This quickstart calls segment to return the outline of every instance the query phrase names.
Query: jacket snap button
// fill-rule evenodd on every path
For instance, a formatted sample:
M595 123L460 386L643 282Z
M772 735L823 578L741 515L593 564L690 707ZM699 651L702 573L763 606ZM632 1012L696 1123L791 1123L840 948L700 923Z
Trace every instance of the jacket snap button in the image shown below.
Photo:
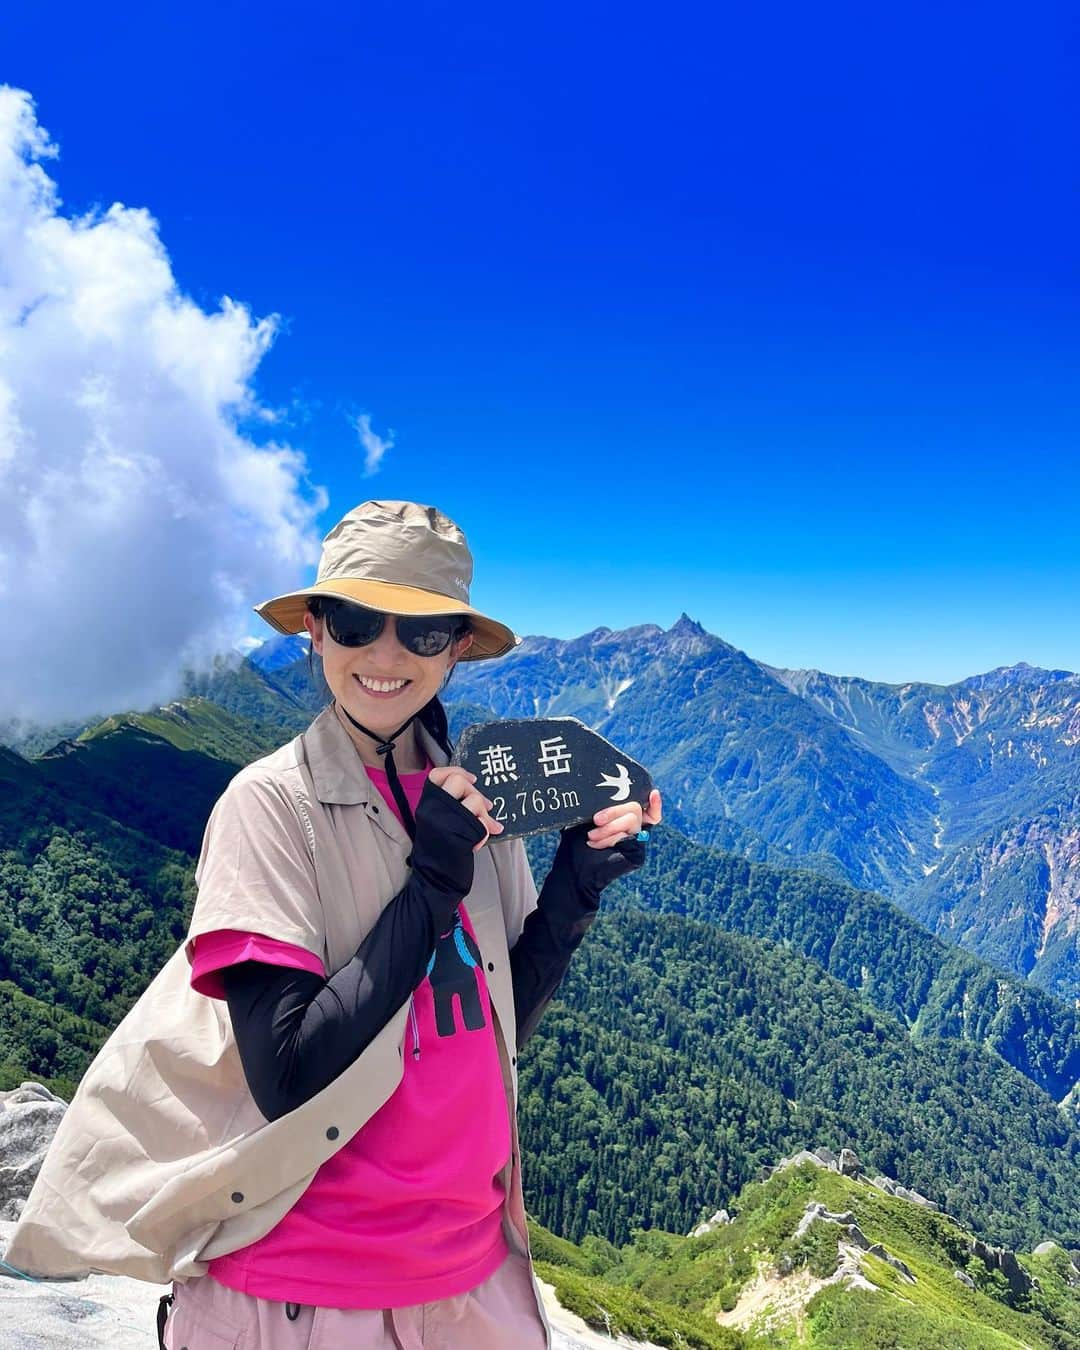
M411 852L405 859L405 866L411 866L413 860Z
M488 962L488 971L493 972L495 968L494 963Z
M243 1193L237 1191L232 1193L231 1198L234 1203L242 1203L244 1199Z
M338 1139L339 1131L338 1127L332 1126L327 1129L326 1134L327 1139L332 1140Z
M372 803L371 806L373 813L378 814L379 810L378 806L374 803Z
M516 1056L514 1056L511 1061L512 1065L516 1067L517 1059L516 1061Z

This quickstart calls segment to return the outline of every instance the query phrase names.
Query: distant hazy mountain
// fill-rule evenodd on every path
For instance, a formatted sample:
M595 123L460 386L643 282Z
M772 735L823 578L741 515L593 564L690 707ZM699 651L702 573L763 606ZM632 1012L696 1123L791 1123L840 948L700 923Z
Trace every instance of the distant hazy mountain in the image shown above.
M184 672L177 698L204 696L225 708L273 728L280 741L309 725L310 717L322 705L320 692L313 686L306 667L307 639L282 636L266 640L245 657L238 652L218 655L209 671ZM46 752L62 740L75 740L88 729L102 724L98 716L49 725L31 723L24 720L4 720L0 708L0 744L30 759ZM158 716L162 709L146 709L117 716Z
M239 665L221 662L212 673L187 674L184 695L202 697L241 717L267 728L268 732L277 735L279 745L307 727L326 700L309 677L306 658L298 659L286 666L275 665L271 654L272 669L261 669L251 655Z
M253 649L248 658L251 664L265 673L272 673L306 658L310 644L308 638L293 635L272 637Z
M894 686L806 671L772 671L789 689L832 718L855 739L911 780L929 787L937 804L931 840L933 859L922 862L923 878L896 886L883 876L881 886L930 928L1068 997L1080 992L1080 675L1021 664L969 678L950 687L913 684Z

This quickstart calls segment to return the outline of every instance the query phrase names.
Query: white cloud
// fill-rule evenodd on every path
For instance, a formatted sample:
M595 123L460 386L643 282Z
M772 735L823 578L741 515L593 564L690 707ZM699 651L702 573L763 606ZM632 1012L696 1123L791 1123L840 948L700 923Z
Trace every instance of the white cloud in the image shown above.
M376 473L386 452L394 446L394 431L390 428L386 437L381 437L372 430L370 415L361 413L354 421L354 425L365 452L364 476L371 476Z
M0 626L22 639L0 647L0 720L59 721L154 704L176 696L179 672L234 647L248 628L252 604L303 583L320 550L313 522L328 500L324 490L307 482L304 454L285 443L257 444L242 433L242 425L275 420L253 393L252 378L277 329L277 316L255 319L245 306L225 297L216 312L206 312L180 292L155 220L146 210L118 205L80 218L63 216L56 187L40 163L55 154L27 93L0 85L0 503Z

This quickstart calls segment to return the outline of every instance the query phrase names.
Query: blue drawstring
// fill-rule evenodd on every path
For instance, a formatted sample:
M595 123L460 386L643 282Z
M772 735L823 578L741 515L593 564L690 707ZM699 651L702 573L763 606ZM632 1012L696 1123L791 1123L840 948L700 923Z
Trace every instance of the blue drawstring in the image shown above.
M0 1266L19 1278L35 1283L46 1283L46 1281L30 1276L7 1263L0 1258Z

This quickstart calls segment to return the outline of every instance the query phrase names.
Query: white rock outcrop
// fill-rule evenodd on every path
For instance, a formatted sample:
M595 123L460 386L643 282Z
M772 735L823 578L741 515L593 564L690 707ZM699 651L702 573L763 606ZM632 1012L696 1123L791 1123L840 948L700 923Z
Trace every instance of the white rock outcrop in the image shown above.
M712 1216L695 1227L689 1236L696 1237L702 1236L717 1228L730 1224L732 1220L726 1209L721 1209L714 1212Z
M25 1082L17 1088L0 1093L0 1220L14 1220L18 1218L49 1146L66 1108L66 1103L39 1083Z

